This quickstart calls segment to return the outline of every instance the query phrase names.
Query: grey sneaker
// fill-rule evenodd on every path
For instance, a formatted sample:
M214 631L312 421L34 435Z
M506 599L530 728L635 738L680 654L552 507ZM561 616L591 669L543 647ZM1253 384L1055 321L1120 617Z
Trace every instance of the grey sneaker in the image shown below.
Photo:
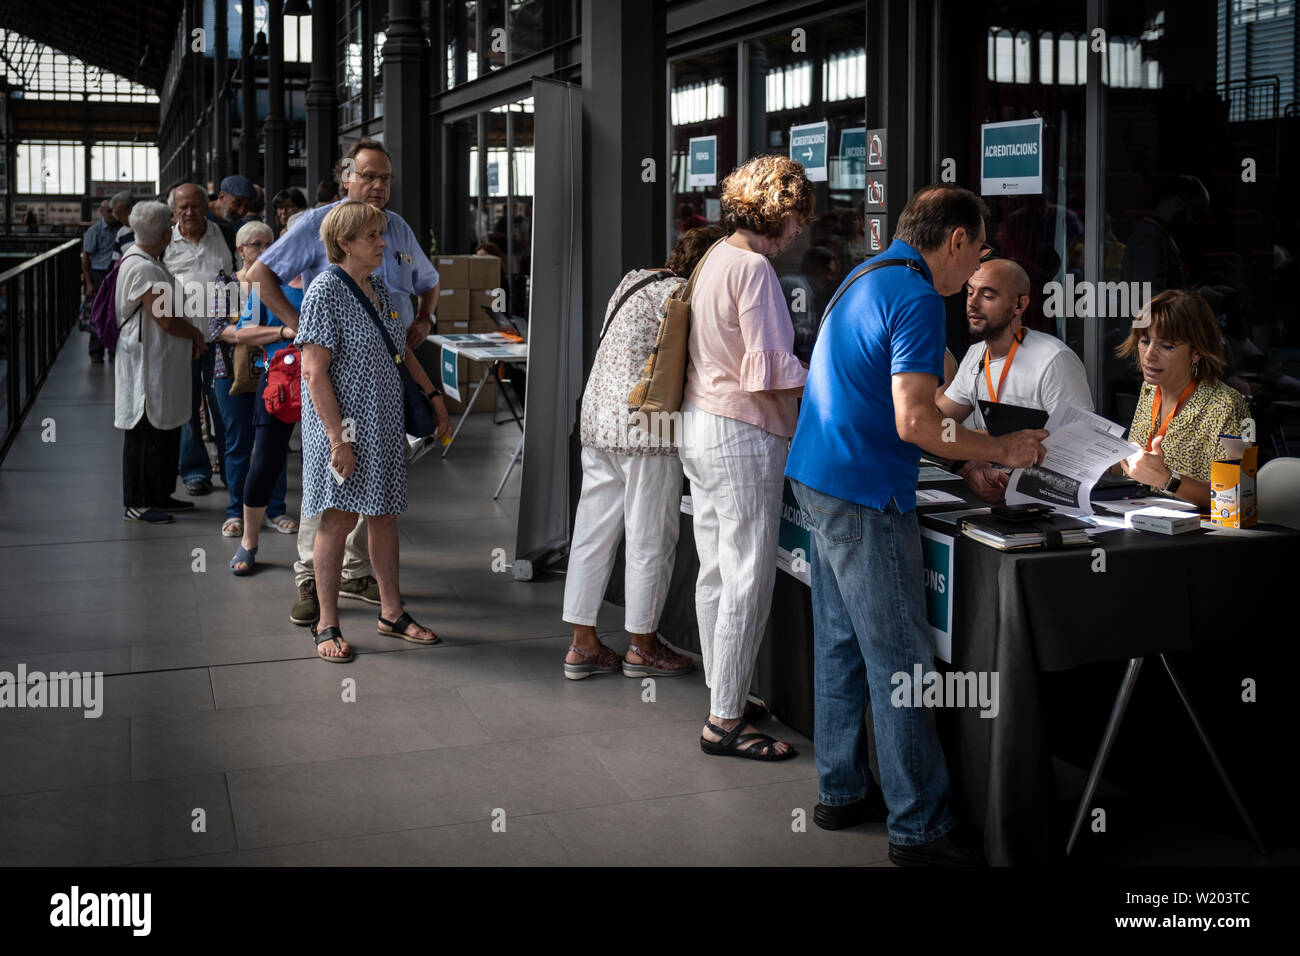
M345 580L341 581L339 596L359 600L377 606L381 604L380 594L377 581L375 577L369 575L356 579Z
M298 598L291 609L291 622L300 626L314 625L320 618L320 610L316 591L314 578L309 578L298 586Z

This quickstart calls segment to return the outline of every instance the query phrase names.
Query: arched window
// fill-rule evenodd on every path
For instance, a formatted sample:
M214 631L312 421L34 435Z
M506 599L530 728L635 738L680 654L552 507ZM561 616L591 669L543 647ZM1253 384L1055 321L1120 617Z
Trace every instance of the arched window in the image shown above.
M1011 31L1003 29L998 31L996 38L996 82L1013 82L1014 78L1013 51L1013 41Z
M1054 35L1050 32L1044 32L1039 34L1039 82L1044 85L1052 85L1055 81L1054 72L1055 48Z
M1059 62L1058 82L1063 85L1076 85L1076 56L1074 35L1069 32L1065 32L1060 35L1058 44Z
M1015 35L1014 52L1014 81L1019 84L1027 84L1031 82L1031 37L1027 31L1021 31Z

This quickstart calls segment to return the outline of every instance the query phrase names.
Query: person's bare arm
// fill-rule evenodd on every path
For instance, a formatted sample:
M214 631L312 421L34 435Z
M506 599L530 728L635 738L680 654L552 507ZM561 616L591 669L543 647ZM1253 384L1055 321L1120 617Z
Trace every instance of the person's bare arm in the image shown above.
M417 315L407 332L406 344L409 350L416 348L427 339L432 329L433 324L432 315L436 307L439 290L439 283L419 295L417 299ZM431 317L422 320L418 315L422 312L429 312Z
M313 407L325 431L331 446L330 461L344 478L350 477L355 467L355 457L350 443L344 439L342 418L333 386L328 373L332 355L331 350L319 345L308 343L302 347L302 376L308 388Z
M433 391L435 387L420 363L414 355L412 349L408 347L405 353L404 361L413 378L426 395ZM450 432L450 422L443 395L439 394L432 396L432 402L438 425L436 435L439 437Z
M287 326L276 326L250 325L236 330L236 336L235 340L238 344L250 346L262 346L280 341L287 340L283 331Z
M253 284L262 303L285 325L296 331L299 323L299 311L288 300L280 288L280 278L264 263L257 261L245 270L246 279Z
M165 333L174 337L189 340L193 346L193 357L197 358L207 350L208 345L203 335L196 326L183 316L176 316L167 311L165 307L170 298L166 293L171 292L163 284L159 283L147 289L140 299L142 311L152 316Z
M959 403L948 397L944 390L945 386L941 386L936 394L935 403L942 415L957 422L964 421L973 411L971 406Z
M892 391L896 428L900 438L917 445L927 453L950 459L976 459L998 462L1011 467L1027 467L1039 463L1045 455L1041 442L1049 434L1043 430L1023 430L998 438L963 428L952 418L944 416L935 402L936 378L924 372L895 373L892 377Z
M81 268L84 286L87 295L91 294L94 288L92 277L90 271L90 257L89 253L83 251L81 254Z

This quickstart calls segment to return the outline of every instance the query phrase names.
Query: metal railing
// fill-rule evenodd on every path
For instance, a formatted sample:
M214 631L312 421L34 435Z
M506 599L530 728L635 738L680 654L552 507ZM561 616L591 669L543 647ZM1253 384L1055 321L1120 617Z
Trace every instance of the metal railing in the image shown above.
M80 239L71 239L0 274L0 426L4 430L0 442L0 465L4 459L37 395L61 347L76 324L82 293L80 266Z

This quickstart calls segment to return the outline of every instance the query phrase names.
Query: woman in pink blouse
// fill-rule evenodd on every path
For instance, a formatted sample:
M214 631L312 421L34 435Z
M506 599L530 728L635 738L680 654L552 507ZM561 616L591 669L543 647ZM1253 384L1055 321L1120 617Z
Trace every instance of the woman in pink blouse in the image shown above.
M783 253L813 215L814 192L800 164L782 156L761 156L734 170L722 184L722 207L731 235L711 250L699 272L691 299L692 316L683 411L682 467L692 486L695 538L700 564L695 597L705 677L711 692L710 714L702 732L701 747L706 753L777 761L795 756L797 751L748 725L743 716L758 649L770 609L786 457L808 368L793 354L794 331L777 276L767 257Z

